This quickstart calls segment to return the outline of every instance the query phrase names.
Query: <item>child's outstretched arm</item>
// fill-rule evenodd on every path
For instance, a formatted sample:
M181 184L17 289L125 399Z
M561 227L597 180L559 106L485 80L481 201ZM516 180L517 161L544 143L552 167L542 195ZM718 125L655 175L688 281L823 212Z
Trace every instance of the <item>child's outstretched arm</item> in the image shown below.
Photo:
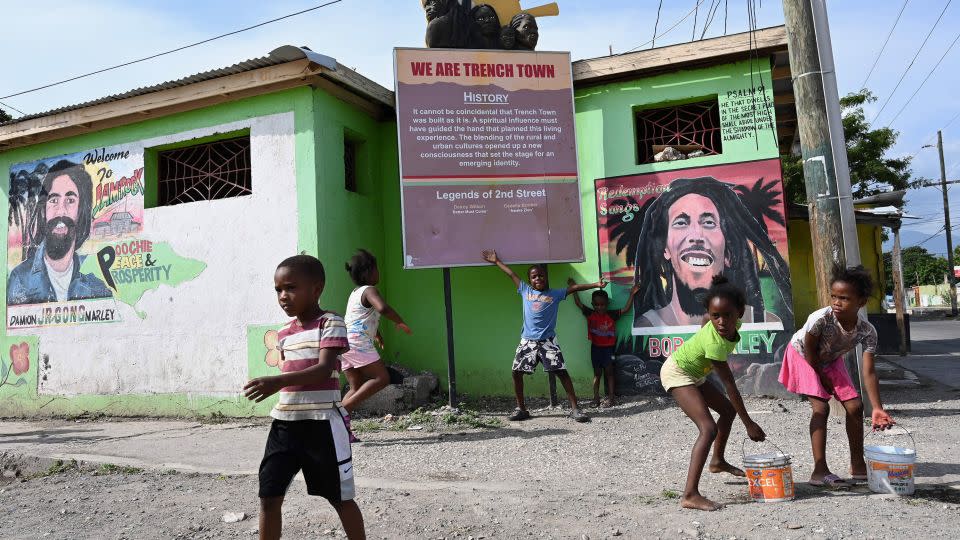
M624 305L619 311L619 315L622 316L629 312L633 307L633 303L635 296L639 291L639 284L635 284L630 291L629 296Z
M248 399L256 402L260 402L288 386L298 386L316 384L328 380L337 364L339 355L346 350L342 348L325 348L320 350L318 364L303 370L272 376L261 377L250 380L244 387L244 395Z
M519 277L505 264L500 260L495 250L484 250L482 253L483 258L488 262L495 265L509 277L514 283L515 287L519 288L521 281Z
M572 295L576 306L579 309L583 311L584 307L579 297L579 293L575 293ZM572 278L568 278L567 282L569 287L577 286L575 282Z
M607 282L601 278L598 282L585 284L576 284L572 279L568 281L568 285L567 294L568 296L579 292L594 289L601 289L606 288Z
M370 286L364 291L362 300L364 300L384 317L394 322L397 328L410 335L412 331L402 318L383 298L375 286Z
M891 428L895 423L891 417L884 409L880 398L879 385L875 369L874 358L874 353L870 352L865 352L863 356L863 382L872 407L872 426L874 430L883 430Z
M713 361L714 368L724 385L728 397L738 415L744 424L748 435L750 439L756 442L764 441L766 436L762 428L751 419L747 411L729 365L725 362L721 362Z

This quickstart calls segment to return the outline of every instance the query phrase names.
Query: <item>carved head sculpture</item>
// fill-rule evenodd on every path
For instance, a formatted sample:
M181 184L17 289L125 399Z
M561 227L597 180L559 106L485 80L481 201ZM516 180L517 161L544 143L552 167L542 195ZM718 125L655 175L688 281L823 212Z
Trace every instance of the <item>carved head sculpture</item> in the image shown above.
M446 14L449 9L449 0L420 0L428 22Z
M527 13L519 13L511 19L510 26L516 31L517 37L517 45L518 49L535 50L539 36L537 23L535 17Z
M480 29L482 34L489 38L496 38L499 36L501 27L498 15L494 9L489 4L480 4L473 7L471 11L471 16Z

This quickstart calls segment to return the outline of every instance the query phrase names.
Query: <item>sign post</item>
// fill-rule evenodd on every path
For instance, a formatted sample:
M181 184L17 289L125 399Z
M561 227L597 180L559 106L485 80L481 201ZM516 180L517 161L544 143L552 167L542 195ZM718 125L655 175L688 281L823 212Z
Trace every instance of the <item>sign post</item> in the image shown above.
M458 398L456 385L455 353L453 320L452 299L451 272L449 266L442 269L443 274L446 333L448 359L448 380L449 402L450 407L456 408L458 404Z

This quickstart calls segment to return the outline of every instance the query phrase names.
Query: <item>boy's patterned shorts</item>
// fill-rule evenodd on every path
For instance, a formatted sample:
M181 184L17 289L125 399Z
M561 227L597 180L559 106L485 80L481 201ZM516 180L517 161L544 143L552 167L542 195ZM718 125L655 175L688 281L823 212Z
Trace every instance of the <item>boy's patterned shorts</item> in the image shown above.
M537 364L542 362L545 372L561 371L566 369L564 357L555 337L544 340L533 340L521 339L519 346L517 347L512 370L530 374L534 373Z

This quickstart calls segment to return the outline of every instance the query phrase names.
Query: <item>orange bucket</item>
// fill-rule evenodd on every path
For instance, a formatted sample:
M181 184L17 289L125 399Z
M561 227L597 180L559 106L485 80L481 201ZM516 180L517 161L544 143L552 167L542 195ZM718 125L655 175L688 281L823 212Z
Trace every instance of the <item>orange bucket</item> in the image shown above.
M758 502L769 503L788 501L794 498L795 494L791 462L791 457L784 454L778 447L776 452L769 452L747 455L743 455L744 470L747 478L751 497Z

